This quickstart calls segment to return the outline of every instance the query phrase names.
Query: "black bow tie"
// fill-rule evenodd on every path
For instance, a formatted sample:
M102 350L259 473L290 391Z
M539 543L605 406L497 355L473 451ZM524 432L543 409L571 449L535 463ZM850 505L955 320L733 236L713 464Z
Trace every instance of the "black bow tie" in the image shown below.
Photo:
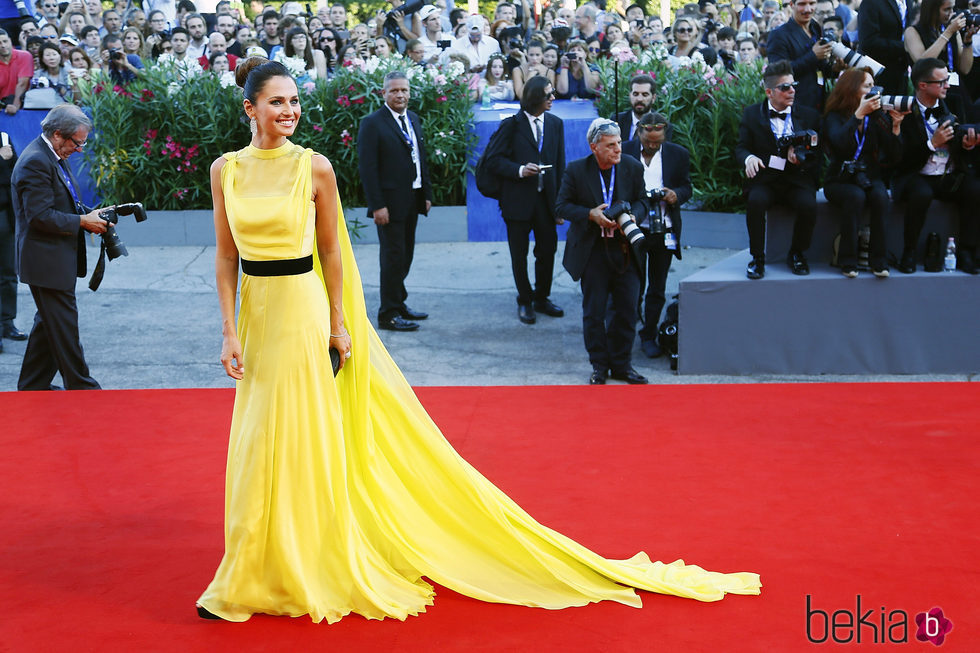
M788 113L781 113L774 110L770 108L769 113L770 119L779 119L784 120L788 117Z
M938 104L936 107L926 108L924 112L924 120L927 121L932 117L938 118L940 114L940 110Z

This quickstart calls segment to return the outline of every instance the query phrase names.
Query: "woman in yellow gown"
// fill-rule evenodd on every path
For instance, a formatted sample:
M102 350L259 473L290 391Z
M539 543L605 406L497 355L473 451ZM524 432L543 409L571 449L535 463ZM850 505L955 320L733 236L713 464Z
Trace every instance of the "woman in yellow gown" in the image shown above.
M424 577L479 600L558 609L608 599L639 607L635 588L708 601L720 600L726 593L759 594L759 576L752 573L721 574L682 563L653 562L642 552L627 560L608 560L534 520L455 452L424 410L367 319L360 280L341 211L332 168L326 158L288 142L302 113L295 84L282 65L253 58L238 68L239 84L245 88L244 106L255 127L250 146L218 159L211 169L217 243L216 276L223 323L222 363L237 385L227 464L225 511L225 552L214 578L197 603L200 616L242 622L255 613L301 616L333 622L352 612L368 618L404 617L424 611L435 593ZM341 353L342 370L334 378L328 354L331 346ZM234 318L240 257L243 269L238 325Z

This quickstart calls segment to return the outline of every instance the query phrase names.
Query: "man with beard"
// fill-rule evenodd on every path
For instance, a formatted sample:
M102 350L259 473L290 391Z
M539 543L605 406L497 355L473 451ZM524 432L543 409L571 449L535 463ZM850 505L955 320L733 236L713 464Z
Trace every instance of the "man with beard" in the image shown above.
M236 40L237 24L234 18L229 14L219 14L216 19L216 31L224 37L226 44L225 52L236 57L241 57L243 53L241 48L241 44ZM230 63L231 69L234 70L235 64Z
M637 136L636 126L642 116L651 111L653 102L656 98L655 85L653 78L646 74L637 74L630 81L630 97L631 109L623 111L617 114L616 121L620 129L624 142L631 140Z
M832 72L830 43L821 44L822 28L813 18L817 4L815 0L791 0L792 14L793 19L778 27L769 34L767 42L767 56L770 62L785 60L791 62L794 80L798 82L795 103L799 106L806 106L822 112L825 93L824 83L830 78Z
M642 351L651 358L660 356L662 352L657 340L661 313L665 303L666 280L673 257L681 258L681 207L693 194L689 171L690 155L687 148L665 141L669 124L665 116L651 111L643 116L637 124L639 137L623 145L623 154L636 158L643 165L645 186L648 193L654 193L662 198L648 197L649 216L639 225L645 235L647 251L646 280L647 287L644 301L643 326L639 332Z

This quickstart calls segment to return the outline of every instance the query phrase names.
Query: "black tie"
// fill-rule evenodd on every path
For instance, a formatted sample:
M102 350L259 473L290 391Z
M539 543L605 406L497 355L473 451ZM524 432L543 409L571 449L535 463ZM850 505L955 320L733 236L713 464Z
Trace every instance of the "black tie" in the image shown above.
M400 115L399 118L401 125L402 130L408 143L411 148L412 142L405 115Z
M539 152L539 163L540 161L540 154L542 147L543 130L542 129L541 118L537 117L534 121L535 125L535 130L536 142ZM537 191L540 192L543 190L543 171L540 171L538 175Z
M938 118L940 114L938 104L936 107L926 108L924 112L924 120L927 121L932 117Z
M785 120L787 117L787 113L781 113L774 110L770 108L769 115L770 119L776 119Z

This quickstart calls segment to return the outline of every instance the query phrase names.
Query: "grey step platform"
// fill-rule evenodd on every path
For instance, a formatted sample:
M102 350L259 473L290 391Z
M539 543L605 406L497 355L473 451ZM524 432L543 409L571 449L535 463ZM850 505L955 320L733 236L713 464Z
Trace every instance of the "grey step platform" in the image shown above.
M835 268L819 263L812 264L810 276L795 277L782 260L767 263L765 279L747 280L744 269L751 255L745 250L680 281L679 346L679 374L765 375L974 373L980 371L980 345L976 329L980 322L980 277L959 272L902 274L892 269L891 278L879 279L864 271L855 279L847 279Z

